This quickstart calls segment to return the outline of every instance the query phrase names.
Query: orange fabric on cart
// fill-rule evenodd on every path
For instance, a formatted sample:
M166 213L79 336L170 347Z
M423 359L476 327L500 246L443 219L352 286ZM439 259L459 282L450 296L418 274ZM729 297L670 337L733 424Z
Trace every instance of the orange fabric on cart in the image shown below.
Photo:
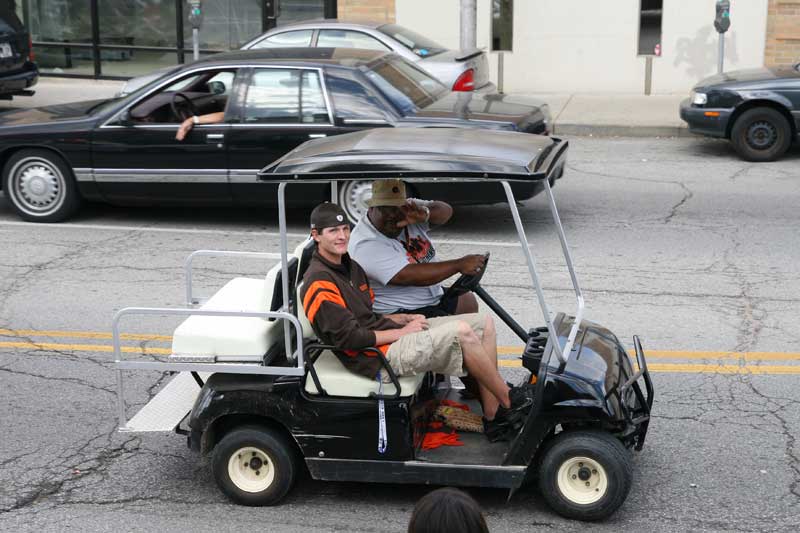
M429 450L441 447L442 446L463 446L464 444L459 438L459 436L454 430L449 433L437 431L435 432L428 432L423 439L422 448L424 450Z

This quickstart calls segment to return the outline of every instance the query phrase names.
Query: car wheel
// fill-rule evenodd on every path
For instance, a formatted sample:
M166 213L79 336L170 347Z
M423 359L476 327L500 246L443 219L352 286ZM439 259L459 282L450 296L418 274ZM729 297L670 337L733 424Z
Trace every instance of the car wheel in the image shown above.
M216 482L223 493L236 503L249 506L264 506L276 504L285 496L293 484L296 472L293 448L282 435L272 430L258 427L244 427L230 431L215 447L212 460L212 468Z
M342 207L351 223L354 224L367 212L368 208L367 202L372 196L372 182L367 180L339 182L338 187L338 204Z
M71 170L64 160L55 153L45 150L28 149L20 151L12 155L3 169L3 189L13 208L25 220L36 222L59 222L74 214L80 206L81 198Z
M613 514L624 502L630 489L632 480L632 469L629 452L618 439L603 431L569 431L557 435L547 447L540 462L539 477L539 488L542 495L554 511L568 518L582 520L601 520Z
M731 141L738 154L747 161L760 162L774 161L783 155L791 145L792 133L789 122L779 111L765 107L747 110L735 121L731 135Z

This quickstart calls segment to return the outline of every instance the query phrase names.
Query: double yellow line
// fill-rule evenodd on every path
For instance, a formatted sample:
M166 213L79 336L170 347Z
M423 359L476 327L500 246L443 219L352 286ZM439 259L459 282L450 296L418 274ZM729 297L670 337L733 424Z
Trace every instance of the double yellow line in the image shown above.
M648 366L652 372L675 373L751 374L768 375L800 375L800 352L753 352L645 350ZM111 333L101 332L28 330L0 329L0 338L6 337L14 340L0 341L0 349L20 349L29 351L112 353L114 348L109 344L76 344L33 340L38 338L57 339L82 339L103 341L112 339ZM150 346L146 343L170 343L173 337L167 335L138 334L121 334L121 341L140 342L140 346L122 345L122 352L150 355L170 355L171 349L163 347ZM521 367L521 361L516 358L505 358L501 356L518 356L522 351L522 346L500 346L497 351L501 357L500 366L511 368ZM797 364L768 364L773 362L795 363Z

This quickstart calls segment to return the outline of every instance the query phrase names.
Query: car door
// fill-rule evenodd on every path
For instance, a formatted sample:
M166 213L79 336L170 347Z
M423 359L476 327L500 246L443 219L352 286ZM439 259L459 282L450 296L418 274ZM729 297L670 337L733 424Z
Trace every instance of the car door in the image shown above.
M170 204L228 204L232 201L228 179L228 166L226 137L231 127L226 118L222 123L195 125L183 141L178 141L175 137L181 120L172 109L186 106L184 97L175 97L176 93L184 94L193 101L198 109L186 112L185 116L223 110L227 113L227 101L235 86L237 69L217 67L188 71L164 83L156 90L147 92L93 132L92 152L94 165L93 176L101 195L109 202L145 204L157 203Z
M277 201L276 186L256 181L258 171L284 155L297 146L309 140L339 133L339 128L334 126L328 97L324 87L323 68L266 66L251 68L244 87L236 94L237 121L233 123L227 136L228 150L231 166L230 177L234 201L241 204L260 205L274 205ZM294 184L287 189L287 202L291 205L310 205L326 199L326 187L315 184Z

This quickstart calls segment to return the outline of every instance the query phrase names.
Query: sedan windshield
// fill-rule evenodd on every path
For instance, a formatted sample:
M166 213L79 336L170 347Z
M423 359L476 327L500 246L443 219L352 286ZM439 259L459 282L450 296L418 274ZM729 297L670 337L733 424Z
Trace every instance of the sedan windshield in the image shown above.
M377 28L377 30L397 40L407 48L420 57L429 57L440 53L446 51L446 48L426 37L418 34L401 26L394 24L387 24Z
M365 71L366 75L390 101L396 105L404 115L414 112L416 109L426 107L440 98L448 90L439 81L409 62L396 56L389 56Z

